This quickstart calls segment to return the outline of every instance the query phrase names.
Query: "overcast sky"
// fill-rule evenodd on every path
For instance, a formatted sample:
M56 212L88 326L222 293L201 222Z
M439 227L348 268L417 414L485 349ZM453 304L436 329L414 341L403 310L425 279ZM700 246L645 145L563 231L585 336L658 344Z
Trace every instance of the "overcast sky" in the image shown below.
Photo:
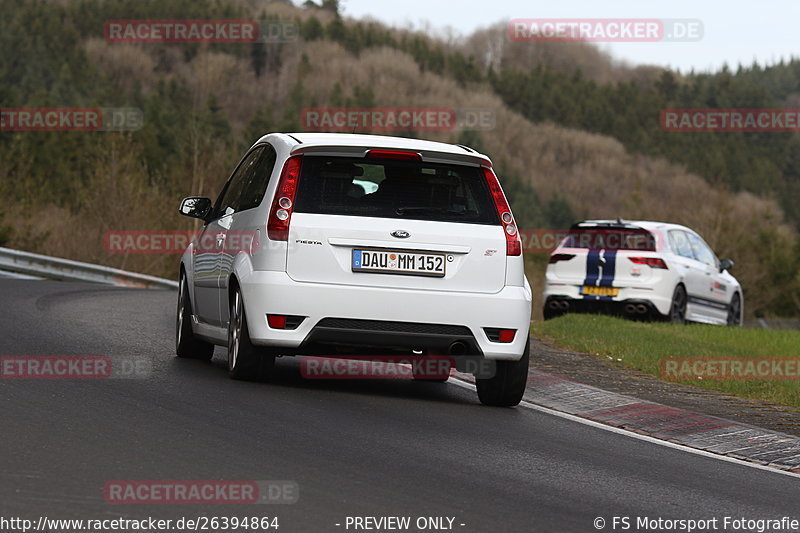
M435 28L451 27L457 34L466 35L477 29L505 19L528 18L640 18L700 19L703 23L703 39L697 42L625 43L599 43L600 47L608 51L616 58L635 64L653 64L688 70L718 70L726 61L732 68L741 63L749 66L754 60L770 64L793 55L800 57L800 2L793 0L723 1L701 0L672 0L666 1L628 0L341 0L343 15L358 18L369 16L395 26L420 28L424 20Z

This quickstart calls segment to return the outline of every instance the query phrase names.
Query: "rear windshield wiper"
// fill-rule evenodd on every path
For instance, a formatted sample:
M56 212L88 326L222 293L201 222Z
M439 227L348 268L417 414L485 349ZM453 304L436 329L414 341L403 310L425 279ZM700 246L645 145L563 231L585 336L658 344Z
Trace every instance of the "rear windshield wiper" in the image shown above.
M456 210L443 207L421 206L402 206L404 207L399 207L395 210L398 215L404 215L408 213L432 213L456 216L465 216L467 211L461 210Z

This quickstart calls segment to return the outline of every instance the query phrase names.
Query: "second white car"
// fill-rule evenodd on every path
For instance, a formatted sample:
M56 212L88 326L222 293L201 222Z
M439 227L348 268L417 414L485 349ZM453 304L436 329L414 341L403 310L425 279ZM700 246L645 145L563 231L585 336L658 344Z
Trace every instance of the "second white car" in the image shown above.
M678 323L687 321L723 325L742 325L743 296L740 284L729 272L733 265L730 259L719 259L697 232L681 225L646 221L590 220L573 225L566 237L550 256L543 298L545 320L570 312L595 312L623 315L633 318L663 319Z

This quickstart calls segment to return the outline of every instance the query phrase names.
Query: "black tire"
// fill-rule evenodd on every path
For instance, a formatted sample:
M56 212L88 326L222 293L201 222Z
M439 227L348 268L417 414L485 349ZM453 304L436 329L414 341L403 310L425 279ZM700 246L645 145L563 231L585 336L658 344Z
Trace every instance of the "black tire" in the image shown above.
M530 354L530 338L528 338L522 358L518 361L497 361L495 375L490 378L476 378L476 386L479 399L482 404L489 406L509 407L518 405L523 397L527 385Z
M686 291L683 285L678 285L674 291L668 318L670 322L678 324L684 324L686 321L686 314L687 296Z
M250 340L249 331L241 293L238 287L235 287L230 299L230 314L228 332L228 371L231 379L253 381L267 381L271 377L275 364L275 356L260 348L253 345Z
M735 327L741 325L741 298L739 294L735 293L733 297L730 305L728 310L727 325Z
M191 300L189 296L188 285L185 275L182 272L179 284L178 302L176 314L176 353L178 357L183 358L203 360L209 360L213 357L214 349L214 345L196 338L194 335L191 324L191 317L192 313Z

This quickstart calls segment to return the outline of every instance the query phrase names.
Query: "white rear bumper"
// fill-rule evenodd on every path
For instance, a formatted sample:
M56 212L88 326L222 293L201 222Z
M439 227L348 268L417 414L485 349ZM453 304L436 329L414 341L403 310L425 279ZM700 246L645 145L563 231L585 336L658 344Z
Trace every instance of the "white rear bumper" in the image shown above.
M495 294L398 289L299 282L293 280L283 271L253 271L240 280L251 339L256 345L292 348L298 348L320 320L327 317L371 320L458 325L468 327L486 359L517 360L522 356L529 331L531 308L531 295L529 287L507 286ZM295 315L307 317L296 330L279 330L268 327L266 314ZM485 327L518 330L512 343L491 342L484 331Z

